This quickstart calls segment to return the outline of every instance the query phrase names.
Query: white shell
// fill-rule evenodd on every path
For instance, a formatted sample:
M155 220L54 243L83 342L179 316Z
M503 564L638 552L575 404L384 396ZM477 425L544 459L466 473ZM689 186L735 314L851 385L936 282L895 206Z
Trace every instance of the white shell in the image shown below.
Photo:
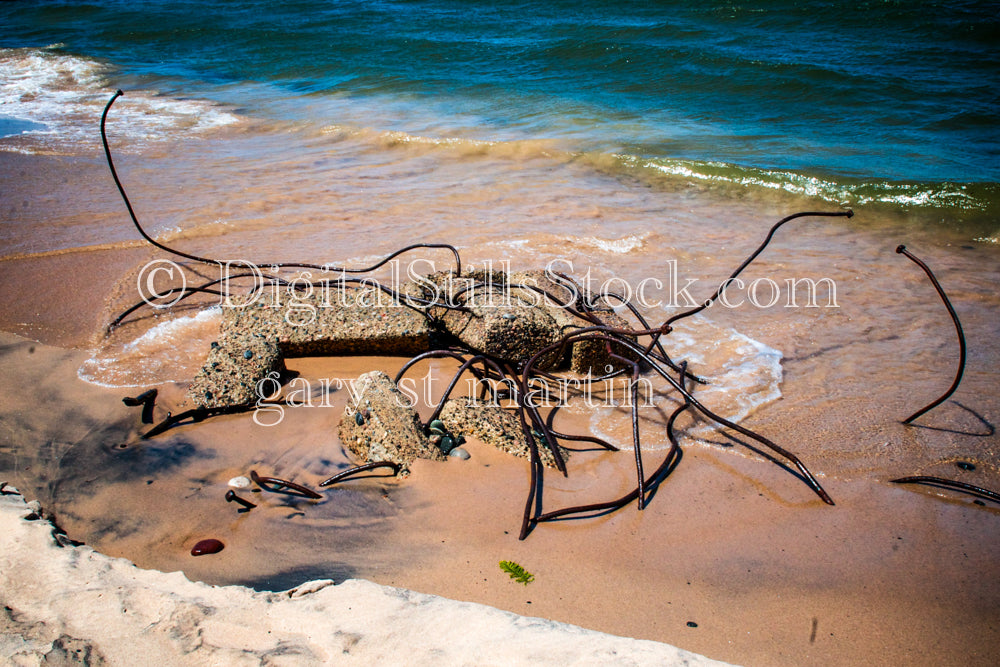
M235 488L246 488L250 486L251 482L247 477L242 476L238 476L233 478L228 481L228 486Z
M464 449L465 448L457 447L450 451L449 456L461 459L466 460L470 458L469 452Z

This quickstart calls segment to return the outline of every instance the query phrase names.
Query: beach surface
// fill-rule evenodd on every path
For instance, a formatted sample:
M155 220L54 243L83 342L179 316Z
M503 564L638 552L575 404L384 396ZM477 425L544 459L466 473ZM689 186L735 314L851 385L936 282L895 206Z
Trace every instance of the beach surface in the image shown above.
M99 161L3 154L5 185L24 206L8 213L25 238L37 220L54 225L33 249L9 250L1 264L3 299L2 468L4 479L41 505L67 535L109 556L166 573L161 589L212 591L263 605L308 580L333 580L325 595L388 595L356 579L638 639L665 643L737 665L996 663L1000 636L997 504L947 490L889 483L903 475L939 475L995 489L1000 486L995 379L998 254L994 246L912 228L868 213L865 228L848 221L796 226L762 257L756 276L835 276L838 308L721 309L683 331L676 345L701 373L738 361L752 370L738 394L762 398L741 421L800 455L837 503L825 506L799 479L724 434L694 422L679 425L684 458L640 513L633 504L609 515L538 525L524 542L517 539L528 480L527 464L472 441L469 461L418 462L407 480L366 479L333 488L318 502L254 492L257 508L244 514L223 499L229 478L255 470L311 486L352 463L335 436L348 391L333 392L329 404L287 411L280 424L263 428L248 414L217 417L141 442L139 412L120 400L156 385L158 418L182 403L184 388L203 362L220 321L201 307L144 316L106 340L102 328L135 297L135 275L160 252L131 238L114 199L87 201L82 192L110 187ZM484 240L456 223L476 264L494 254L524 265L560 258L637 283L663 266L663 244L710 285L723 278L754 246L788 201L722 199L698 192L641 189L629 197L662 198L664 211L684 201L671 235L631 231L636 208L603 208L601 244L576 235L569 244L526 224L504 232L526 243L497 246L496 232L483 227ZM630 452L572 452L568 477L546 476L544 502L551 508L618 497L635 485ZM932 289L914 267L891 251L903 239L936 268L963 319L971 354L961 388L952 399L909 427L899 421L946 388L955 370L954 331ZM627 445L630 433L628 409L605 403L568 407L557 423L564 432L595 433ZM404 358L351 357L291 359L288 366L315 386L379 368L393 374ZM230 252L266 233L279 252L309 254L281 233L250 226L250 231L180 238L189 250ZM666 452L662 423L677 398L659 394L644 414L644 456L655 465ZM146 183L137 189L163 206L194 207L222 192L178 194ZM584 195L566 201L547 190L511 206L530 209L591 206ZM433 395L451 374L444 364L414 370ZM515 582L497 566L501 560L516 561L536 577L528 586ZM210 537L226 543L219 554L191 557L192 545ZM366 257L385 244L366 234L353 252ZM60 247L59 234L91 234L95 241ZM741 403L722 394L712 403L739 415ZM755 231L730 226L732 215L744 215ZM524 660L559 663L559 655L541 652ZM4 576L24 583L23 571L5 567ZM393 224L373 207L371 225ZM42 197L41 183L56 184L53 197ZM433 635L465 631L434 624ZM114 586L99 573L89 587ZM170 158L155 156L158 167L169 168Z
M546 19L502 45L472 17L460 39L443 23L394 17L499 65L471 67L460 86L424 57L441 51L390 27L381 40L367 33L384 22L350 16L354 41L329 36L346 22L336 15L316 35L256 33L215 14L219 44L213 57L188 48L191 31L177 23L166 46L133 32L135 19L104 8L65 14L98 55L36 44L56 17L19 4L22 35L0 57L8 76L0 136L0 478L24 494L2 498L3 651L14 662L83 653L122 664L139 645L150 660L204 662L208 653L254 661L411 659L457 663L580 663L799 665L1000 665L1000 505L990 498L892 479L929 475L1000 491L1000 291L995 144L995 106L961 20L952 27L951 81L908 69L913 60L885 38L902 73L799 63L802 52L763 15L740 58L714 39L729 14L675 32L655 11L648 26L618 26L597 4L567 43ZM792 465L745 437L686 411L673 428L683 455L644 507L539 524L518 540L529 487L529 465L469 437L469 460L417 461L406 479L374 475L335 485L315 500L249 486L235 490L253 509L225 501L231 479L255 472L313 487L356 463L337 437L354 379L376 369L394 376L407 358L363 356L288 359L287 407L213 417L143 439L150 426L123 399L157 388L154 422L191 407L184 395L220 336L222 300L209 291L165 309L141 305L158 277L195 285L218 279L226 261L303 282L318 278L278 262L367 266L412 243L454 245L466 270L557 270L595 292L616 291L655 326L706 299L757 248L775 222L799 210L855 215L790 221L718 302L663 337L668 354L708 381L692 388L704 405L797 455L836 503L820 501ZM637 484L631 412L620 384L600 384L595 395L573 395L554 420L557 431L603 437L621 452L569 441L568 476L546 471L538 498L545 511L621 497ZM683 401L667 382L647 373L637 422L647 471L671 449L666 420ZM962 323L969 352L961 383L948 400L906 426L901 421L942 394L958 371L958 338L945 306L920 268L894 250L901 243L932 267ZM370 275L387 284L454 267L453 253L439 247L410 252ZM441 358L407 371L426 420L458 365ZM98 118L119 85L127 90L108 115L108 142L142 231L133 225L101 150ZM330 41L357 49L358 71L331 68L299 80ZM401 78L368 48L391 43L423 71ZM664 52L674 55L673 76L700 86L685 97L660 82ZM790 48L760 67L757 39ZM630 44L636 55L613 60L634 82L626 90L608 55ZM286 26L311 26L317 6L306 3ZM932 104L922 127L911 121L935 90L952 91ZM942 22L918 14L918 35L940 35ZM225 544L219 553L192 556L194 545L211 538ZM499 566L514 561L534 577L520 584ZM968 92L979 92L975 107L946 116ZM693 41L695 61L660 40ZM251 1L239 15L253 24L263 12ZM260 64L242 57L248 45L263 45ZM162 57L157 48L187 55L186 67ZM797 102L776 112L773 90ZM561 97L567 79L588 95ZM187 7L170 7L173 21L187 21ZM836 56L861 53L833 40ZM691 76L692 62L718 75Z

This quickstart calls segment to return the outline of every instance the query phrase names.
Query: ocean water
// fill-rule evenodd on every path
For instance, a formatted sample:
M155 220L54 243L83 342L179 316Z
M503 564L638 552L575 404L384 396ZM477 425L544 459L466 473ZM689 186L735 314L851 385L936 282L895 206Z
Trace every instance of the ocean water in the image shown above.
M995 5L983 2L701 2L489 2L438 0L340 2L235 0L231 2L111 1L100 2L6 2L0 8L0 145L11 151L72 151L95 140L94 116L116 87L126 90L115 131L135 145L206 132L246 120L303 131L373 135L402 142L496 148L530 159L548 151L586 157L612 171L634 177L742 190L778 190L848 207L879 204L969 232L969 238L991 238L1000 200L1000 65L994 54L1000 31Z

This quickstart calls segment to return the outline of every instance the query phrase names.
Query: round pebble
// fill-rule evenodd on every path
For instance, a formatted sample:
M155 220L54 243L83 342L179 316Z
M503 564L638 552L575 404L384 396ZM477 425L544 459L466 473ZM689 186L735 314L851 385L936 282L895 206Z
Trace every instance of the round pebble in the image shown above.
M445 436L441 438L439 446L442 451L446 454L450 452L455 449L456 445L453 439L449 436Z
M219 552L224 549L224 544L220 541L216 539L206 539L198 542L191 550L191 556L198 556L218 553Z
M252 359L253 357L253 352L250 350L246 350L244 353L244 358L248 360Z
M448 455L451 457L457 458L461 460L469 460L470 456L469 452L463 448L457 447L450 451Z
M365 419L363 415L359 412L358 411L355 415L355 420L357 425L360 426L364 425L365 421Z
M228 486L235 488L248 488L251 483L250 479L244 476L236 476L238 477L231 478L228 482Z

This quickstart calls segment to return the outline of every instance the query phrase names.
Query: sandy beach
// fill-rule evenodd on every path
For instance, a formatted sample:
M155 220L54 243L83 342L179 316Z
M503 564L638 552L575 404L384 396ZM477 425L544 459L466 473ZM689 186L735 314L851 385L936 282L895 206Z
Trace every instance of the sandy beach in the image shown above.
M407 480L363 479L330 491L319 504L257 492L258 509L242 514L223 500L228 478L256 469L312 486L350 461L335 434L346 396L336 396L330 408L294 411L277 427L262 429L247 415L224 416L176 429L162 438L138 442L138 412L120 401L141 387L103 387L78 377L101 350L101 329L128 298L135 272L158 252L131 240L118 215L110 247L10 251L0 265L3 300L2 477L44 508L69 537L110 556L215 586L242 585L261 591L287 591L308 580L367 581L622 636L670 644L721 661L745 665L995 663L1000 640L996 504L941 489L888 483L901 475L941 475L996 489L1000 478L995 381L998 253L990 245L949 243L911 230L907 240L935 265L961 313L970 345L970 361L959 393L915 426L900 425L901 416L934 396L954 371L954 333L919 273L890 254L898 231L891 219L862 231L839 223L795 229L762 259L762 270L807 275L820 264L839 280L839 309L725 310L725 325L782 352L781 398L756 410L743 422L799 453L837 502L827 507L799 480L720 433L699 436L694 424L685 425L682 460L641 513L633 505L601 517L540 524L524 542L517 539L528 478L526 463L470 441L470 461L418 462ZM108 186L99 164L3 154L8 184L26 204L13 221L55 220L55 234L113 213L114 199L82 212L68 205L80 184L63 180L63 193L46 200L35 186L71 169L91 174L94 187ZM569 477L546 476L545 500L552 508L622 495L635 481L629 453L573 452ZM671 242L709 278L735 265L761 234L722 235L722 228L703 238ZM288 360L303 379L348 378L378 367L392 373L404 359L359 357ZM184 387L205 358L196 352L165 361L158 347L161 373L159 415L182 402ZM599 431L627 439L627 411L570 410L560 425L571 432ZM585 245L576 255L619 264L632 280L652 270L657 250L607 257ZM517 561L536 577L528 586L518 584L497 567L500 560ZM209 322L180 332L198 340L185 349L206 350L216 325ZM205 537L222 539L227 547L213 556L191 557L191 547ZM658 194L724 217L730 212L681 192ZM733 206L763 221L782 203L753 201ZM144 321L121 337L127 343L161 320ZM657 463L665 452L653 437L646 459ZM561 662L558 654L531 653L528 662ZM215 248L216 239L194 237L186 247ZM659 662L661 653L639 653L636 664ZM140 357L125 364L130 372L149 372ZM662 408L647 417L647 428L662 422ZM241 588L233 595L273 599ZM166 588L191 586L173 575ZM163 199L147 182L138 191ZM436 383L447 379L447 366L438 367ZM494 246L474 247L480 257ZM717 328L691 330L694 337Z

